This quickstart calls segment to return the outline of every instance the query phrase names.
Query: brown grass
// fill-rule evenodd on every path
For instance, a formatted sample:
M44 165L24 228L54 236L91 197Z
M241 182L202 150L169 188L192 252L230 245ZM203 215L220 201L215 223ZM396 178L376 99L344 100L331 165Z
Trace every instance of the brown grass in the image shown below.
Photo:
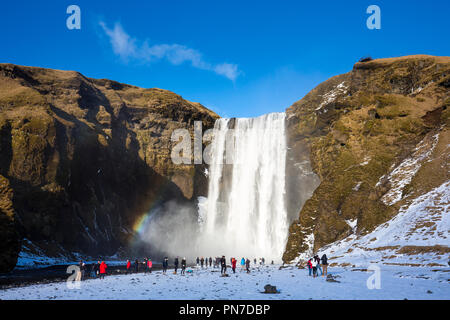
M399 249L397 252L399 254L413 255L427 253L447 254L450 253L450 248L447 246L439 245L436 245L432 246L405 246Z

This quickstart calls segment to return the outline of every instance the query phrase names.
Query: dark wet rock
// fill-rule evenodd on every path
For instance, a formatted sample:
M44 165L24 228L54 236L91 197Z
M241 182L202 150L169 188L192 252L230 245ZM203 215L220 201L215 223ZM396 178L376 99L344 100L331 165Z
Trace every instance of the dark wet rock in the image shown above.
M273 286L269 284L268 284L264 286L264 291L265 289L264 293L278 293L276 286Z

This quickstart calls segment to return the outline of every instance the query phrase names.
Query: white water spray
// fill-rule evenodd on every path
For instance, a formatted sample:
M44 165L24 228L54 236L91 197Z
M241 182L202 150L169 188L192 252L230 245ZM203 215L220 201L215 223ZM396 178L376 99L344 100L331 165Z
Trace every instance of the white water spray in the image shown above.
M211 162L209 170L209 177L208 198L199 198L199 221L201 225L198 246L199 254L210 256L224 255L228 257L233 256L239 259L243 257L263 257L268 261L273 260L280 261L287 238L288 224L285 195L286 147L285 124L285 113L273 113L256 118L247 118L235 119L233 130L229 129L232 119L218 119L215 124L214 137L211 143Z

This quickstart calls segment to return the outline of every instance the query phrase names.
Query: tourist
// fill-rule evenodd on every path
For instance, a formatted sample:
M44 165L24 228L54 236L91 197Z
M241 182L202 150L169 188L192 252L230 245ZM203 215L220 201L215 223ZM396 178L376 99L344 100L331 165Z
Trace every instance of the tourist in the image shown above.
M209 265L211 268L212 264L212 257L209 257Z
M322 276L328 275L327 274L327 270L328 264L327 259L328 261L326 254L323 254L321 258L321 260L323 267L323 272Z
M163 261L162 268L163 266L163 274L167 274L166 273L168 266L168 259L166 256Z
M139 269L139 262L137 258L135 261L135 273L138 273Z
M316 267L318 272L320 270L322 276L323 274L323 273L320 263L320 259L318 255L316 254L314 257L314 258L316 262Z
M127 274L131 273L131 269L129 268L131 268L131 264L130 260L127 260L126 268L126 272Z
M219 267L221 259L220 257L216 257L216 259L215 263L217 267Z
M203 257L201 257L200 261L201 267L203 270L204 262L205 261Z
M312 258L310 258L307 263L307 266L309 271L309 275L310 277L313 269L312 261Z
M262 265L266 264L265 263L265 260L263 256L262 258Z
M313 278L317 277L317 262L314 258L314 256L312 260L313 272Z
M235 273L236 265L237 260L233 257L231 260L231 264L233 273Z
M198 256L196 259L197 267L201 266L200 265L200 260Z
M177 256L174 261L174 274L177 274L177 270L179 265L179 260Z
M96 261L98 262L94 265L94 277L98 277L99 275L100 265L100 261Z
M250 259L247 258L246 263L246 272L249 273L250 273Z
M184 256L183 259L181 261L181 274L183 275L185 274L186 264L186 259Z
M152 260L150 259L148 259L147 263L147 267L149 271L149 273L152 273Z
M143 259L144 273L147 273L147 258L145 258Z
M254 258L254 262L255 266L257 262L257 260L258 259Z
M79 264L79 268L80 270L78 274L77 275L77 281L82 281L85 277L85 271L86 267L84 262L82 261L80 261Z
M99 267L99 271L100 277L102 280L106 274L107 270L107 264L103 261L102 261Z
M241 263L240 263L243 271L245 269L246 259L245 261L244 256L241 260Z
M222 256L221 261L220 259L221 265L221 274L225 274L226 272L226 261L225 256Z

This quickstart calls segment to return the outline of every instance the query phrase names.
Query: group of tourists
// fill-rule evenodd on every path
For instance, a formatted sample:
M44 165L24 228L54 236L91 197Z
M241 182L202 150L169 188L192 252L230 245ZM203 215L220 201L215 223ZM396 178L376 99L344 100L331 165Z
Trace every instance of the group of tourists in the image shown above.
M76 276L76 280L80 281L85 279L87 274L92 278L98 278L103 279L107 273L107 265L103 260L102 262L98 261L92 267L91 265L90 273L88 273L88 266L82 261L80 261L78 267L79 267L79 271ZM320 270L321 276L327 276L328 259L325 253L321 258L316 254L307 261L309 276L318 277L318 273ZM202 269L207 266L216 268L220 266L221 271L221 275L226 275L227 267L227 262L224 255L214 259L211 257L207 258L199 257L196 258L197 267ZM143 270L146 273L151 273L153 266L152 260L149 258L144 258L141 263L137 258L133 263L128 259L126 263L126 274L137 273ZM179 268L181 275L185 275L187 264L186 256L181 259L177 256L173 262L174 270L173 274L177 274ZM251 259L242 257L240 261L241 270L250 273L250 267ZM169 260L167 256L162 260L162 270L163 274L166 274L169 267ZM236 273L237 259L234 257L230 257L230 265L233 273ZM259 258L259 265L264 266L265 262L265 258ZM257 264L258 260L254 257L253 261L256 266ZM274 264L273 260L270 264Z
M103 279L106 274L108 266L107 265L104 261L100 262L101 261L97 261L91 268L89 274L91 278L95 278L97 277L101 279ZM76 280L79 281L83 280L87 277L88 271L88 266L82 261L80 261L78 265L79 269L79 270L76 275Z
M151 259L149 258L144 258L142 262L140 262L137 258L134 262L134 272L137 273L138 273L140 269L139 267L141 263L145 273L149 272L150 273L152 272L153 264ZM132 273L132 264L130 260L127 260L126 267L126 273L128 274Z
M186 264L186 259L184 256L181 260L181 274L184 275L185 273L187 262ZM180 263L178 255L174 260L174 274L177 274L178 269ZM168 259L169 258L165 257L163 263L163 273L165 274L167 270L168 266Z
M322 272L321 273L321 276L325 276L327 275L328 259L326 255L324 253L320 259L317 254L308 260L307 265L309 272L309 276L317 277L318 275L318 271Z
M202 268L214 267L212 268L221 267L221 274L226 274L227 265L226 261L225 256L220 257L215 257L215 260L211 257L207 258L201 257L196 257L196 264L198 268ZM240 264L243 271L250 273L250 267L251 259L242 257ZM230 266L234 274L236 271L237 259L234 257L230 257ZM265 258L259 258L259 263L262 267L265 263ZM254 258L254 264L257 265L257 260L258 259ZM274 264L273 260L271 263Z
M205 268L204 267L204 265L207 269L209 263L209 267L211 267L213 262L213 261L212 257L205 257L207 258L201 257L202 258L197 257L196 260L197 267ZM214 261L214 266L215 268L218 264L218 259L221 259L217 257L216 257Z

